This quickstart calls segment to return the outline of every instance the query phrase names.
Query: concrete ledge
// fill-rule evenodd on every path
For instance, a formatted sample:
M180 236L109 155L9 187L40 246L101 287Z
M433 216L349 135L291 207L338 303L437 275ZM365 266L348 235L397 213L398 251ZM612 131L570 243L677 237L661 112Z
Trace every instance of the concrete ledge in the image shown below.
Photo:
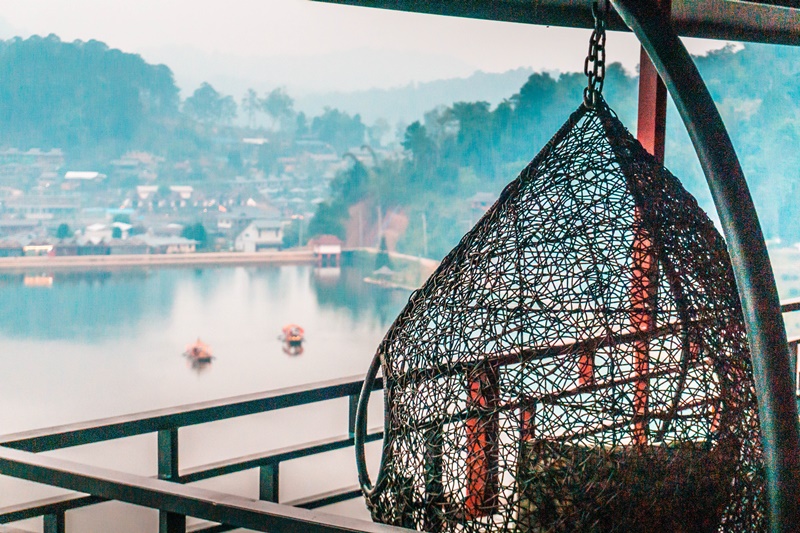
M296 251L266 252L253 253L231 252L169 254L113 255L15 257L0 258L0 271L12 272L48 271L78 269L104 269L138 267L230 265L289 264L302 264L315 262L313 252L309 250L300 250Z

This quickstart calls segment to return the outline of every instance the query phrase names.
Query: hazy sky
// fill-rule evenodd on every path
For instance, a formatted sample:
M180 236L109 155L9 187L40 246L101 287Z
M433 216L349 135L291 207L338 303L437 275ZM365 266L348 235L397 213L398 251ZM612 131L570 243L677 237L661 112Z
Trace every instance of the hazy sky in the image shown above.
M582 68L588 37L587 31L393 12L296 0L0 0L0 18L5 20L4 36L55 33L65 41L96 39L127 52L141 53L148 61L168 63L185 91L186 85L209 79L220 83L251 80L256 85L287 85L301 90L387 87L439 78L465 76L476 70L499 72L519 67L573 71ZM638 48L632 35L614 33L608 38L609 58L633 69L638 61ZM718 41L694 41L689 48L697 53L724 45Z

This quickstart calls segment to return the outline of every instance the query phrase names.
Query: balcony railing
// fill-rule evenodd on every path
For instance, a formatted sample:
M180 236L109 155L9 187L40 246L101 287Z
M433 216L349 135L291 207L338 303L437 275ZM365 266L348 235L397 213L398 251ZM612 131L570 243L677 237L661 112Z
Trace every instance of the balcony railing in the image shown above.
M68 425L0 436L0 473L11 476L73 490L78 492L0 509L0 524L43 516L44 533L65 533L66 511L110 500L116 500L159 510L159 531L167 533L194 531L217 532L243 528L259 531L378 532L407 531L360 520L309 511L316 508L359 497L361 493L357 486L350 486L294 501L279 501L280 466L282 462L352 446L357 398L362 386L360 378L346 378L313 384ZM335 399L349 397L349 420L346 434L288 447L240 457L183 470L179 469L178 442L179 428ZM158 478L149 478L37 455L41 452L139 435L157 432L158 450ZM259 469L259 499L255 501L182 484L256 468ZM214 522L186 528L186 515ZM382 439L381 429L368 432L368 441ZM380 380L375 386L376 391L382 387Z
M342 378L313 384L50 428L0 436L0 474L72 490L77 492L0 508L0 525L38 517L43 517L44 533L65 533L67 511L111 500L115 500L159 510L159 529L160 533L219 532L242 528L258 531L351 532L399 532L408 530L340 516L322 514L312 509L359 497L361 493L357 486L350 486L293 501L282 501L279 496L280 466L283 462L352 446L357 400L363 381L359 378ZM342 435L184 469L179 468L178 438L179 428L335 399L349 397L349 415L347 431ZM140 435L157 432L158 452L158 477L151 478L39 455L42 452ZM254 500L185 485L189 483L251 469L259 469L259 498ZM796 372L800 336L793 336L789 340L797 391L800 396L800 375ZM800 298L782 303L783 313L800 311ZM382 429L368 431L367 441L382 439ZM187 515L208 521L187 528ZM373 390L382 389L382 381L377 379ZM23 532L18 529L5 529L0 531Z

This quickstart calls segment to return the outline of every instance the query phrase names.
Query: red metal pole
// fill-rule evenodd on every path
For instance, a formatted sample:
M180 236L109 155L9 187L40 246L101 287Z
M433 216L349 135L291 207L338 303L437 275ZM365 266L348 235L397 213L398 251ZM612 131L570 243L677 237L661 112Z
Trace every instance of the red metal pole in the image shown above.
M499 423L498 418L499 386L497 368L488 368L477 373L469 384L467 392L467 409L479 411L477 416L466 419L467 447L466 469L467 491L465 506L466 519L470 520L493 513L498 504L498 455Z
M579 382L579 386L586 386L594 384L594 360L595 356L594 353L582 353L579 358L578 366Z
M637 223L634 229L634 239L632 249L632 275L630 296L632 333L652 332L655 328L654 317L656 293L656 279L657 265L652 248L652 242L645 229L638 225L641 217L637 208L634 218ZM634 343L634 374L643 377L635 382L634 399L634 415L637 419L634 424L633 437L634 444L643 445L647 444L647 408L649 392L649 339L646 335L645 338Z
M667 91L666 86L660 78L655 68L645 50L640 48L640 57L638 113L637 138L644 148L656 158L660 164L664 164ZM671 0L656 0L665 17L669 17L671 9Z
M637 138L646 150L653 155L660 164L664 164L666 119L667 90L645 50L641 47L640 59ZM655 326L653 318L656 291L655 276L657 265L651 249L651 242L640 226L640 219L638 211L635 215L635 223L633 251L633 267L634 277L631 290L632 317L632 325L635 331L651 331ZM649 391L649 380L644 378L636 382L634 397L634 415L638 417L646 416ZM649 372L649 348L647 339L635 343L634 371L637 375L644 376ZM647 420L639 420L634 425L634 443L644 445L647 441ZM656 0L665 17L669 17L671 9L671 0Z

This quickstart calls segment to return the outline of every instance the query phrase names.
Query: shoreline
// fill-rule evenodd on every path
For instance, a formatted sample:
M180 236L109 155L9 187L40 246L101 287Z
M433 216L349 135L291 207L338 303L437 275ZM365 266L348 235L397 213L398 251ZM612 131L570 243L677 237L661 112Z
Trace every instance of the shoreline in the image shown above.
M0 272L60 271L82 269L114 269L151 267L242 265L295 264L312 264L316 259L312 250L293 251L245 253L241 252L220 252L169 254L107 255L7 257L0 258Z

